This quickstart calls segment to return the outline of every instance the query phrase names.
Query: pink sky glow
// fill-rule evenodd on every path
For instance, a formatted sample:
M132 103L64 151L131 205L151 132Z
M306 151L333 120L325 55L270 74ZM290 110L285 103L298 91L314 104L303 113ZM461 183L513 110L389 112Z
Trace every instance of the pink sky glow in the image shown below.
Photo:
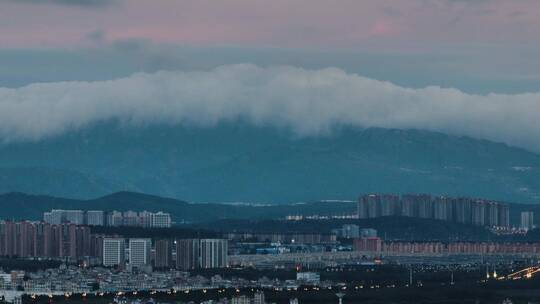
M199 0L195 1L173 0L113 0L111 5L68 5L50 1L41 4L30 1L0 1L0 48L39 47L74 47L97 43L87 38L91 32L103 31L105 41L135 38L148 39L155 42L202 45L239 45L260 47L325 48L351 48L393 44L424 45L466 44L503 45L536 44L540 39L540 1L534 0L378 0L374 1L352 0L325 1L319 0L233 0L221 1Z

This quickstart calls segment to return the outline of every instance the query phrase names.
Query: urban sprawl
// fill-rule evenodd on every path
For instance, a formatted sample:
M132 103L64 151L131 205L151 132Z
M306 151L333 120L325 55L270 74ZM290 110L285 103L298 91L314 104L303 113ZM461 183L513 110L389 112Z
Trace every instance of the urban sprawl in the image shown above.
M250 288L278 290L296 288L307 284L321 288L334 287L344 282L321 280L319 272L350 265L373 267L388 264L416 264L447 265L465 263L479 272L490 259L496 263L540 256L540 243L530 242L473 241L455 240L442 241L422 240L399 240L382 238L375 229L350 222L328 231L282 232L219 231L215 237L200 237L126 236L119 232L93 231L94 227L135 227L141 231L152 229L174 229L171 215L166 212L81 210L53 210L44 213L41 221L16 221L4 220L0 222L0 256L10 259L21 259L29 261L59 261L62 267L32 272L17 270L0 273L0 289L6 300L19 301L23 295L35 297L94 293L98 294L115 293L116 301L121 293L148 291L168 291L181 292L193 290ZM482 226L491 231L526 231L534 228L533 212L522 212L520 227L510 227L508 205L493 201L464 198L434 197L427 195L407 195L371 194L360 197L356 213L346 217L360 220L394 216L440 220L456 223ZM296 280L267 279L263 274L257 279L225 278L219 273L198 273L199 270L240 269L295 271ZM255 292L250 295L237 295L231 298L232 303L265 303L263 292ZM305 215L291 215L281 221L302 221ZM487 278L496 271L486 266ZM225 300L204 303L230 303ZM291 298L291 303L298 303L298 299Z

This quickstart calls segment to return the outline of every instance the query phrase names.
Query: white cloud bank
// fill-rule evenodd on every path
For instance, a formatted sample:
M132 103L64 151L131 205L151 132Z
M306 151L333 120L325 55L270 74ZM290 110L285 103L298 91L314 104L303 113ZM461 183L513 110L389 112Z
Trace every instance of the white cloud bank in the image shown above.
M272 125L290 128L299 135L316 135L330 131L336 126L376 127L405 129L410 128L444 132L455 135L462 135L502 142L540 152L540 93L512 95L493 94L485 95L469 95L458 90L433 87L410 89L344 72L338 69L308 70L286 66L263 68L248 64L223 66L209 71L161 72L150 74L136 74L126 78L107 81L34 84L19 88L0 88L0 137L4 140L37 140L87 126L102 121L117 119L129 124L176 123L191 125L210 126L222 121L245 120L258 125Z

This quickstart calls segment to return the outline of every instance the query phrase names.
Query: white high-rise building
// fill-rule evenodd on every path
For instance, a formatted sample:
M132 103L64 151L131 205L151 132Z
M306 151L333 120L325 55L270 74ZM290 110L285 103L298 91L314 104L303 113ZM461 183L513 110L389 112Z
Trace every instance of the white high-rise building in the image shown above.
M140 226L140 223L139 218L137 212L129 210L130 211L126 211L122 212L123 222L122 226Z
M43 217L43 221L46 223L52 223L53 219L53 216L51 212L44 212Z
M200 268L223 268L228 266L228 245L227 240L223 239L200 239Z
M115 227L124 225L123 224L123 217L121 212L117 211L113 211L107 214L107 225L109 226L113 226Z
M105 238L103 241L103 265L107 267L120 266L124 264L125 242L124 238Z
M129 239L129 262L130 266L139 267L151 264L150 263L151 241L152 239Z
M66 222L74 224L80 225L84 224L84 212L81 210L63 210L65 221Z
M66 210L54 209L49 212L44 212L44 221L51 224L73 223L74 224L80 225L84 224L84 212L81 210Z
M103 226L104 224L104 211L98 210L94 210L92 211L88 211L86 212L87 218L87 225L94 226Z
M58 210L54 209L49 212L44 213L44 221L51 224L58 224L56 225L63 223L65 219L64 210Z
M170 213L160 212L155 213L146 211L138 212L129 210L124 212L116 211L106 212L102 210L93 210L89 211L75 210L66 210L54 209L49 212L43 213L43 221L52 224L73 223L71 224L81 225L85 224L95 226L101 226L105 225L110 226L122 226L141 227L170 228L172 223Z
M167 228L171 227L171 217L169 213L165 213L160 211L161 212L153 213L152 216L152 225L150 226L157 228Z
M534 227L534 213L531 211L524 211L526 212L521 212L521 223L520 228L527 230L533 229Z
M138 215L140 219L140 225L145 228L152 227L152 221L153 213L151 212L145 211L141 211L143 212L139 212Z

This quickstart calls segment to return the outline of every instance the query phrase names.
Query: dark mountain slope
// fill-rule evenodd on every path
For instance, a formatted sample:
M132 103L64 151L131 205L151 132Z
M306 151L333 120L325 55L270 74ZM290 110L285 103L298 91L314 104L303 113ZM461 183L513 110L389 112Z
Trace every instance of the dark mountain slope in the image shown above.
M325 136L300 138L281 129L253 126L241 123L224 124L209 128L193 128L178 126L151 126L123 127L112 122L38 142L4 144L0 146L0 191L19 191L77 198L89 198L124 190L142 192L200 202L244 201L277 203L329 199L354 199L362 192L391 192L398 193L415 192L483 197L499 200L532 203L540 201L540 155L494 142L414 130L360 129L342 129ZM27 168L39 168L29 173Z

